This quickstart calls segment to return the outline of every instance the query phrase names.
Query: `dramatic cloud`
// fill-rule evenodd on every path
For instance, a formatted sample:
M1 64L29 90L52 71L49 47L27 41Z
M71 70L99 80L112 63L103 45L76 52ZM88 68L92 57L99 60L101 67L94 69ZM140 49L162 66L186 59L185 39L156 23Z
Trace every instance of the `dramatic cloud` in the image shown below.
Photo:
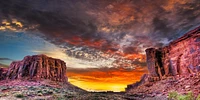
M110 0L112 1L99 0L95 1L91 0L82 1L80 0L74 1L70 0L66 1L60 0L51 0L47 1L35 0L34 1L26 0L17 1L13 0L9 0L5 1L1 1L0 8L1 6L1 20L11 20L14 18L20 20L21 22L15 25L22 27L22 23L26 25L39 25L38 30L47 35L50 41L54 37L59 38L51 41L57 43L68 41L73 43L77 45L87 45L91 46L90 43L99 43L101 39L102 43L99 44L99 48L104 46L104 44L112 42L117 43L123 41L122 44L130 39L125 36L130 35L131 39L130 42L140 42L140 40L133 40L138 36L142 36L149 40L153 42L159 42L159 39L151 40L151 38L166 38L170 40L176 38L181 35L186 31L194 26L198 25L199 15L200 13L198 9L200 5L198 0L164 0L160 1L158 0L153 2L149 0L138 1L136 0Z
M54 44L66 49L66 53L70 56L87 60L93 60L104 59L103 54L108 54L110 58L117 58L113 56L119 55L136 54L144 54L144 50L149 47L160 47L167 44L171 41L183 35L187 31L192 28L200 24L199 19L200 12L198 8L200 8L200 0L161 0L163 1L155 0L157 1L144 0L140 1L136 0L108 0L110 1L102 0L87 0L83 1L79 0L69 0L65 1L61 0L50 0L46 1L36 0L33 1L29 0L22 0L18 1L14 0L7 0L5 1L0 1L0 16L1 14L0 20L2 23L0 30L27 30L36 31L42 33L40 36ZM86 57L87 54L90 57Z

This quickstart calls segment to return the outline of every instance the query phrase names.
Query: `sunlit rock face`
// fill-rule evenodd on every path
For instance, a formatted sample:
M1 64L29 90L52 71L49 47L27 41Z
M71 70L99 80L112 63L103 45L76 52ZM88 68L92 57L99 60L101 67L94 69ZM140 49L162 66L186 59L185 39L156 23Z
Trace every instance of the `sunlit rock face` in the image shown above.
M197 27L197 28L187 33L183 36L176 40L172 42L167 46L162 48L157 49L153 48L150 48L146 50L147 60L147 64L150 76L150 80L153 81L161 79L166 76L185 75L189 74L190 73L196 73L200 71L200 27Z
M46 55L35 55L31 56L27 56L21 61L15 61L11 63L6 74L6 79L27 79L34 80L49 79L53 81L66 82L67 82L66 71L66 65L64 61L45 56Z
M180 84L180 86L187 84L187 82L192 83L195 79L196 81L195 77L199 77L200 69L200 26L187 33L183 36L176 40L170 43L169 45L162 48L157 48L159 49L154 48L150 48L146 49L147 65L149 73L150 74L145 74L142 76L140 81L133 84L128 85L126 89L126 92L139 93L137 92L143 89L147 89L143 91L148 91L148 92L152 90L160 90L156 87L151 87L152 85L157 83L162 85L161 86L169 87L167 86L168 80L172 78L173 81L173 77L180 81L187 81ZM197 88L199 87L193 84L192 86ZM170 87L181 88L179 87L175 87L175 84L174 86L169 86ZM169 88L165 88L161 91L168 89ZM198 90L197 92L193 92L195 93L199 93ZM188 78L186 77L190 77L190 79ZM171 91L170 88L169 91Z

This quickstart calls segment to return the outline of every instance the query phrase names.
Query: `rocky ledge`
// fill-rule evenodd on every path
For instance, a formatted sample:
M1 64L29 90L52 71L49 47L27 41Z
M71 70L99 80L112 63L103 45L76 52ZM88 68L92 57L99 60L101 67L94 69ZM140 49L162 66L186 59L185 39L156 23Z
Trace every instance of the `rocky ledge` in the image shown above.
M166 95L168 92L173 91L177 91L181 93L185 93L190 91L194 93L196 97L200 92L200 74L199 76L200 70L200 26L194 29L195 30L190 31L183 36L176 40L171 42L169 45L162 48L150 48L146 49L147 63L147 65L149 73L144 75L139 82L137 82L133 84L128 85L126 89L126 92L132 94L138 94L140 93L144 95L151 95L156 96L157 94Z

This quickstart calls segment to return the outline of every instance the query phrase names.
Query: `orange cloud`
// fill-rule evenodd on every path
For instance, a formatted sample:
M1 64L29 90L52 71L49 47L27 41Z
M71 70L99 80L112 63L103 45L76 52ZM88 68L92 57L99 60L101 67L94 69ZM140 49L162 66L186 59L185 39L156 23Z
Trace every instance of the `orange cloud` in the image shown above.
M3 19L5 20L0 21L0 31L4 31L8 30L16 32L23 31L30 29L30 30L35 28L38 26L36 25L25 26L23 25L24 23L23 22L16 20L18 19L13 19L9 20Z
M139 81L141 76L145 73L147 73L147 71L146 67L144 68L137 68L133 70L121 68L99 68L81 69L73 69L69 68L67 73L68 79L69 77L69 82L77 86L87 90L96 91L111 91L109 90L116 91L124 91L125 87L126 89L127 84L131 84L137 81Z
M98 48L98 49L102 47L102 45L106 43L106 41L102 39L103 40L97 40L93 41L89 39L82 39L82 38L78 36L75 36L70 39L65 40L65 42L66 42L73 45L82 45L94 48Z
M168 0L168 2L166 3L167 4L162 7L167 11L170 11L174 10L177 4L181 4L181 5L185 4L189 2L190 2L192 1L184 0Z

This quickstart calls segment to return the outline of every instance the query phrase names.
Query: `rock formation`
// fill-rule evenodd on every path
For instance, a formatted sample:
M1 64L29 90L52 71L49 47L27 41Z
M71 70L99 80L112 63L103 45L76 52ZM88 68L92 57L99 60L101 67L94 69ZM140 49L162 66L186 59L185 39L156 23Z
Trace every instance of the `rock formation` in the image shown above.
M148 81L148 74L144 74L141 78L141 80L140 81L135 83L136 84L132 84L128 85L126 89L124 90L129 91L131 89L137 88L139 86L143 84L147 81Z
M196 72L200 71L200 27L197 27L197 28L187 33L183 36L176 40L172 42L167 46L162 48L157 49L153 48L150 48L146 50L147 61L147 65L149 72L150 75L149 79L150 81L154 81L159 80L165 77L171 76L182 75L186 75L190 73L198 73Z
M36 80L47 79L49 79L53 81L66 82L67 82L66 71L66 65L64 61L45 56L46 55L35 55L31 56L27 56L21 61L15 61L11 63L9 68L8 69L4 78L1 79L12 79L10 80L17 79Z
M146 75L142 77L140 81L135 83L135 84L128 85L126 89L127 92L131 90L137 90L136 88L139 86L144 85L144 83L147 84L147 87L151 85L156 81L163 80L161 79L171 78L179 76L191 76L188 74L194 74L193 78L196 74L198 76L200 72L200 26L194 29L195 30L190 31L183 36L172 42L169 45L162 48L157 49L155 48L150 48L146 49L147 65L149 73L149 75ZM146 88L145 86L142 87Z
M6 75L7 69L8 68L0 68L0 80L4 80Z

